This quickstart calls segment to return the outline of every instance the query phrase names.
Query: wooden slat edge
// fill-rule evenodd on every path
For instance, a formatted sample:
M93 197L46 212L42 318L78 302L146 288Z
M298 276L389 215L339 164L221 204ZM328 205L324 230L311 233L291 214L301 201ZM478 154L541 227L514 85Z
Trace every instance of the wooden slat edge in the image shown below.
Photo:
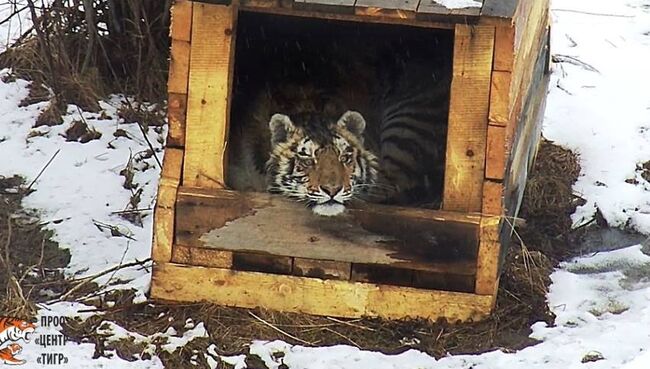
M506 127L488 124L487 140L485 178L493 180L504 180L507 157L506 144Z
M186 154L184 162L183 182L199 187L220 188L224 187L225 149L230 112L230 93L233 80L235 29L237 10L236 5L228 6L197 3L193 9L192 38L185 140Z
M456 25L455 38L453 76L451 90L443 202L443 210L451 211L472 212L480 211L485 161L490 90L495 30L494 26L478 26Z
M504 204L503 198L504 194L503 189L503 183L490 180L486 180L483 187L483 196L482 213L486 215L499 215L503 214L504 210L503 208Z
M225 251L203 248L199 248L184 246L185 245L173 244L171 262L188 265L231 269L233 262L233 252Z
M477 271L475 289L476 294L485 295L496 296L498 286L499 270L500 245L499 240L499 227L501 217L497 216L495 217L484 217L481 223L481 227L479 249L477 263Z
M251 308L261 307L286 312L296 312L320 315L354 318L366 316L396 319L410 317L434 320L443 317L451 321L481 320L490 313L494 300L493 296L482 296L465 293L420 290L406 287L382 286L366 283L353 283L342 281L248 272L242 272L225 269L187 266L169 263L155 263L153 272L151 296L157 299L191 302L209 301L228 306Z
M350 211L366 211L387 212L407 217L432 220L444 222L454 222L479 225L481 219L480 210L474 213L462 213L450 211L427 209L412 208L378 204L366 203L352 203L348 206ZM277 195L266 193L256 193L240 192L231 190L202 188L184 185L179 188L178 196L229 199L235 200L242 196L246 196L252 199L254 202L267 203L275 198L282 198Z

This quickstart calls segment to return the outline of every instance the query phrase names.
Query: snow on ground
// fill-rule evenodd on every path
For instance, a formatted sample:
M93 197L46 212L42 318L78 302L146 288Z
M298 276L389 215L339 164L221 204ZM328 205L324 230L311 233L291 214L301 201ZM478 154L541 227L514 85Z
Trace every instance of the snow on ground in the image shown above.
M577 225L593 216L596 205L611 224L631 226L650 235L650 183L643 178L636 166L650 159L650 97L646 86L650 86L650 0L558 0L554 2L552 51L561 63L554 65L544 129L546 137L579 153L583 172L574 189L588 201L573 217ZM285 364L292 369L364 369L442 369L449 368L504 369L527 368L561 369L582 368L607 369L650 369L650 256L641 245L567 261L553 275L548 300L557 317L555 327L539 323L533 326L533 337L544 342L515 353L492 352L481 355L450 356L438 360L415 350L391 356L347 346L313 347L293 346L283 342L252 342L250 351L258 355L273 369ZM146 259L149 255L151 236L151 216L145 218L143 227L137 227L110 213L123 209L132 194L122 187L120 172L130 156L147 149L137 125L120 123L116 116L117 97L102 104L109 117L88 113L81 113L91 126L103 134L101 139L85 144L64 141L63 130L81 114L75 107L70 106L63 126L33 130L31 125L44 103L20 108L16 105L27 93L25 81L0 82L0 175L21 174L31 181L50 158L60 149L53 162L34 185L36 191L25 199L25 206L39 209L60 245L71 250L72 261L67 274L92 274L122 262ZM69 363L58 367L82 368L161 368L160 359L128 362L117 357L91 360L94 350L93 344L69 344L56 348L43 348L31 342L20 355L35 367L41 353L61 352L69 358ZM152 206L159 172L153 158L144 160L150 168L138 173L134 180L145 188L140 207ZM119 272L113 279L131 280L126 286L136 289L142 299L150 277L147 270L135 268ZM86 306L73 303L58 303L42 307L41 316L84 316L76 311ZM168 331L170 350L195 337L206 337L201 321L181 337ZM104 333L146 342L156 338L137 335L114 324L107 324ZM96 228L92 220L118 226L134 238L115 237ZM244 367L243 356L223 358L239 369ZM132 139L112 137L118 127L125 130ZM149 130L149 139L160 148L160 135ZM37 333L56 332L56 327L40 327ZM284 358L272 354L284 352ZM581 363L590 358L598 361ZM214 368L217 361L209 359Z
M576 225L592 218L597 205L611 226L628 225L646 234L650 232L650 183L642 177L636 167L650 159L650 68L650 0L620 0L616 1L590 0L556 0L553 4L553 17L552 53L567 58L573 58L574 64L567 62L557 65L552 78L544 129L544 136L580 154L583 173L574 188L588 202L573 215ZM635 180L641 184L625 183Z

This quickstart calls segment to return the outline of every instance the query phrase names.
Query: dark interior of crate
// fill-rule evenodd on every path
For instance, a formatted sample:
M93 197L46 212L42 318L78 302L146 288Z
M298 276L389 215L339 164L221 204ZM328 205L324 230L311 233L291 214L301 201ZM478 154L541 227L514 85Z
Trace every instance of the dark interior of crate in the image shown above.
M408 90L404 85L418 82L439 74L450 75L453 55L453 31L446 29L420 28L410 26L379 24L287 16L249 12L241 12L238 18L230 130L231 134L248 135L241 123L251 111L256 111L260 92L281 96L279 104L264 115L279 113L291 115L289 110L302 103L303 95L292 90L305 86L314 86L336 99L343 94L346 104L341 111L356 110L366 118L365 145L379 156L381 143L379 123L382 115L380 96L388 90ZM417 151L417 162L425 162L436 173L429 177L429 188L409 195L407 200L401 199L391 204L433 208L440 208L443 188L447 117L445 113L431 124L441 126L435 133L416 131L421 135L432 135L430 142L431 152ZM407 139L388 142L400 147L410 144ZM444 88L447 95L450 88L450 78L437 77L445 80ZM423 111L412 111L410 118L418 119ZM229 145L230 150L240 150L237 146ZM407 163L405 170L411 169Z
M432 210L358 202L349 204L347 212L343 216L331 217L317 216L302 204L264 193L247 193L232 191L210 191L182 188L177 199L176 244L232 252L232 269L251 271L465 292L473 292L476 271L479 225L479 217ZM421 29L412 27L322 20L243 12L239 15L230 131L236 130L239 119L251 106L254 96L270 84L311 82L323 86L335 88L333 74L349 72L342 70L351 65L367 65L367 75L373 75L377 58L430 58L432 63L451 62L453 50L453 33L448 30ZM365 107L351 106L367 117L373 117L373 112L364 111ZM440 173L441 184L434 196L441 197L444 173Z

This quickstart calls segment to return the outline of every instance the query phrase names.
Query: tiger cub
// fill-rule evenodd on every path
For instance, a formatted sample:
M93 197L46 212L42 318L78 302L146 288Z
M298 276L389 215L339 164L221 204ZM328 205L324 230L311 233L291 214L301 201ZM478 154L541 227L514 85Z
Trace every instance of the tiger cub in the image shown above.
M327 94L310 87L297 86L286 89L284 93L266 91L259 96L252 109L238 118L231 128L227 183L234 189L248 191L267 191L280 194L306 204L315 214L326 216L340 215L345 209L345 203L357 196L378 180L378 158L364 146L364 132L366 128L366 121L360 112L352 110L341 109L338 101L330 100Z

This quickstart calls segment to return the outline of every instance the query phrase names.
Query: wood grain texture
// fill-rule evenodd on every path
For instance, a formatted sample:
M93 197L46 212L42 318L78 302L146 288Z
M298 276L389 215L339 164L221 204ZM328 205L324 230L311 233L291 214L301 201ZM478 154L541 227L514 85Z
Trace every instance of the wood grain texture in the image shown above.
M165 154L163 161L163 166L158 191L156 205L154 211L154 223L152 247L152 260L162 262L169 262L171 259L175 230L175 207L177 192L180 182L183 158L183 149L167 148Z
M156 263L154 266L151 293L152 298L188 302L209 301L228 306L251 308L259 307L286 312L296 312L329 316L356 318L365 316L397 319L409 317L435 320L443 316L452 322L458 321L479 320L486 317L491 310L494 298L490 296L478 296L473 294L422 290L407 287L383 286L372 284L268 274L251 272L240 272L227 269L193 267L167 263Z
M494 125L506 126L510 120L512 115L512 110L516 96L512 95L511 83L512 77L511 72L493 71L492 74L490 96L489 122Z
M541 134L541 129L549 79L547 67L547 60L549 52L547 40L538 51L532 74L532 79L528 93L523 94L525 98L513 142L512 150L505 180L505 205L508 216L516 217L522 200L529 168L534 157Z
M240 4L243 8L243 6L247 6L261 8L273 8L280 7L281 5L279 0L240 0Z
M293 9L327 13L354 14L354 5L356 0L294 0L292 7Z
M398 9L402 10L415 12L417 10L420 0L356 0L356 7L360 7L382 9Z
M191 40L192 14L193 2L189 0L176 0L171 9L170 39L185 41L189 43Z
M510 110L517 117L520 112L513 109L517 98L528 91L533 73L537 53L540 47L545 41L545 30L548 24L549 0L539 0L532 2L523 2L530 5L521 7L521 13L515 21L516 30L515 39L515 52L511 84L510 101L511 105Z
M493 69L497 71L511 72L514 66L515 48L515 27L511 23L510 25L498 26L496 27L495 36L495 41L494 64Z
M190 56L190 42L181 40L177 40L171 39L170 62L168 80L168 92L171 93L186 94L188 87Z
M187 110L186 106L187 102L187 94L169 93L168 96L168 110L167 114L169 131L166 143L166 147L179 148L183 148L185 145L186 114Z
M485 215L500 215L504 214L503 190L504 188L503 183L488 180L484 182L483 191L483 198L482 213Z
M172 262L181 264L197 266L224 268L231 268L233 264L233 254L230 252L210 249L189 247L181 245L175 244L174 243L172 251Z
M485 177L488 179L497 180L501 180L504 178L507 158L506 143L506 128L502 126L496 126L491 124L488 125L487 142L486 160Z
M230 112L230 101L229 94L232 84L234 62L235 20L237 12L235 7L197 3L193 8L192 45L191 51L185 143L186 147L183 176L183 182L189 185L213 188L222 188L224 184L225 150Z
M476 286L475 293L481 295L487 295L496 296L500 272L499 267L500 246L499 239L500 223L501 217L497 216L495 217L484 217L481 223L480 243L478 257L477 265Z
M448 211L477 212L481 210L482 185L484 176L490 89L495 28L491 26L478 26L456 25L455 36L453 76L451 87L451 92L443 203L443 209Z
M203 197L199 193L183 190L178 194L176 225L176 238L178 243L195 247L203 247L242 253L266 254L278 256L362 264L378 264L397 269L423 270L442 273L473 274L478 240L478 229L477 224L443 221L427 218L397 216L387 211L367 209L350 209L347 214L329 218L316 215L299 203L276 196L266 194L236 193L216 191L213 197Z

